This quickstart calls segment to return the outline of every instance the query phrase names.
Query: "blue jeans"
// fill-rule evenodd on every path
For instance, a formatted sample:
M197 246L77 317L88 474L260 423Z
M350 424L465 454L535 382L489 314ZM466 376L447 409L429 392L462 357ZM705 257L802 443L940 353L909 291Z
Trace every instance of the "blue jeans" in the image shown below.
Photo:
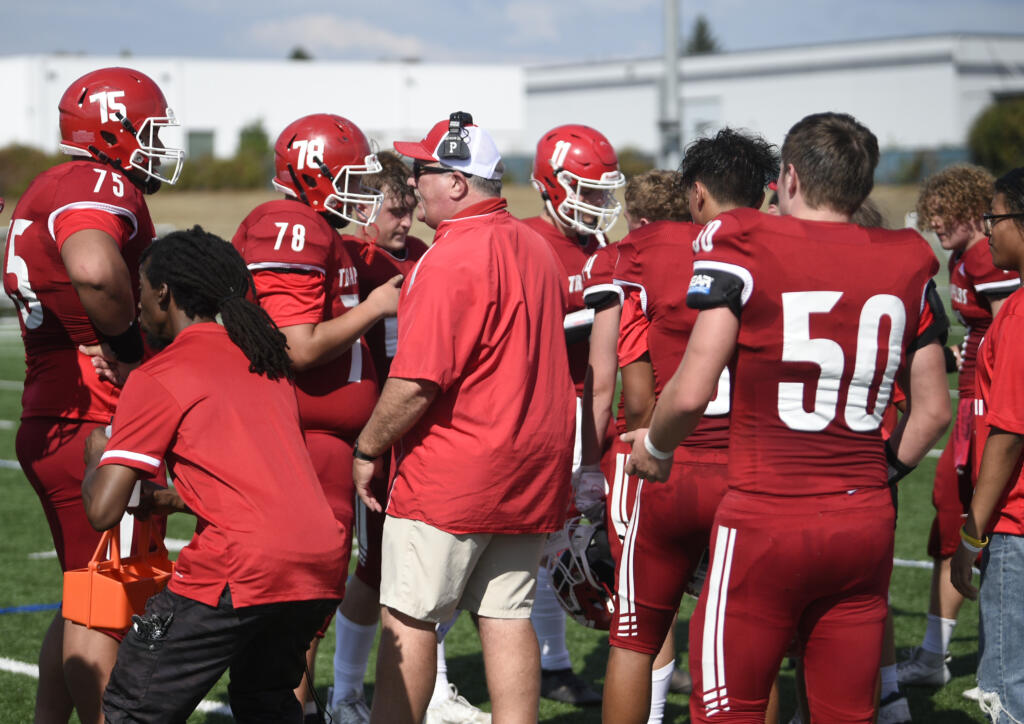
M993 534L989 545L983 555L980 595L980 627L978 683L982 693L982 707L991 718L994 724L1010 724L1024 721L1024 591L1024 537L1004 534Z

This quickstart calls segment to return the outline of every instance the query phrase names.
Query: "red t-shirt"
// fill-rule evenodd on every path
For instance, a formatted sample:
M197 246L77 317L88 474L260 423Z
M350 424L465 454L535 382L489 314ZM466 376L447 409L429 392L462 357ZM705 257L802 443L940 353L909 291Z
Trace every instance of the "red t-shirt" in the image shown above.
M387 513L396 517L416 519L452 533L539 533L560 529L567 509L574 429L575 395L566 360L563 321L566 299L564 275L548 243L508 213L502 198L474 205L437 227L434 243L403 284L400 300L398 350L391 367L391 377L434 382L440 389L431 406L394 447L397 465Z
M315 210L295 200L277 200L258 205L241 224L232 241L253 274L260 303L279 327L303 324L315 324L341 315L359 304L358 276L355 264L343 248L340 236ZM369 418L377 398L376 376L364 340L360 340L338 358L296 374L296 387L303 429L352 436L358 434Z
M767 215L754 210L738 209L722 214L705 226L693 243L696 252L686 304L698 308L730 306L740 319L732 394L729 470L731 487L750 492L784 496L807 496L886 486L887 470L880 430L896 373L908 350L928 340L919 334L919 320L926 305L925 294L939 264L929 246L917 233L909 230L893 231Z
M686 306L687 284L692 272L693 253L692 244L701 231L701 226L692 223L663 220L648 224L630 233L631 244L624 248L618 259L614 273L616 283L627 289L636 289L645 315L650 322L647 341L655 377L656 396L660 394L682 360L690 333L696 320L697 311ZM682 444L688 447L724 449L728 446L729 428L730 372L727 367L722 374L716 396L708 405L704 418Z
M558 258L567 282L568 300L567 315L585 309L583 295L584 284L582 271L587 259L601 247L595 236L570 237L542 217L530 217L521 221L547 240ZM577 395L581 395L589 357L589 344L588 339L571 344L568 349L570 370L577 391Z
M988 243L978 242L960 254L955 253L948 260L951 306L954 313L967 330L961 344L962 366L958 379L958 386L961 399L972 398L975 393L974 377L978 347L992 321L991 301L1004 298L1015 291L1020 285L1020 278L1017 272L999 269L994 266Z
M978 349L976 374L975 431L975 480L979 470L984 447L992 426L1019 435L1024 435L1024 334L1024 289L1015 292L1005 300ZM986 531L1024 536L1024 477L1021 472L1024 455L1017 462L1006 488Z
M362 302L376 288L398 274L408 277L417 262L429 248L421 239L407 236L404 254L396 255L381 246L375 247L371 262L367 262L365 251L369 248L367 242L346 235L343 239L344 248L357 269L359 297ZM397 317L389 317L380 321L364 334L375 368L378 382L382 386L389 373L390 365L397 349Z
M249 372L249 361L218 324L201 323L185 328L170 345L129 375L113 424L113 433L100 464L117 464L135 468L147 476L154 476L164 459L177 491L199 519L191 542L181 551L169 588L178 594L214 607L227 584L236 608L278 602L340 597L347 565L342 549L342 528L333 516L309 458L301 432L293 386L286 380L272 380Z
M72 233L87 228L97 228L111 235L119 246L131 277L132 289L137 292L139 257L156 235L143 193L122 173L109 166L91 161L72 161L57 165L36 177L13 211L4 260L4 290L18 308L26 359L26 375L22 403L22 418L49 417L108 422L117 402L119 389L97 376L90 359L77 351L78 344L92 345L98 342L97 333L86 313L66 271L59 251L62 244ZM110 216L105 221L96 214Z

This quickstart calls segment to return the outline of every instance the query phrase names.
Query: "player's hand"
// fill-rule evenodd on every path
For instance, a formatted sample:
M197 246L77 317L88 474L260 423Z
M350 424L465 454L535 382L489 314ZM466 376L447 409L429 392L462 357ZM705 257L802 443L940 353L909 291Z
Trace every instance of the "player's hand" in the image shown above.
M373 495L371 488L371 482L373 478L382 475L382 463L380 458L372 462L355 458L353 458L353 479L356 491L359 497L369 510L379 513L384 511L382 505Z
M129 507L128 511L138 518L144 520L153 515L160 515L164 516L177 512L189 512L188 507L174 488L161 486L150 480L142 480L139 506Z
M381 317L392 317L397 315L398 304L401 287L404 277L402 274L398 274L374 289L368 296L366 301L375 306L378 312Z
M672 459L658 460L649 454L644 444L644 440L648 432L648 428L641 428L625 433L619 437L622 441L632 444L632 450L625 468L626 474L636 476L642 479L654 481L664 481L668 480L672 465Z
M99 462L104 451L109 438L104 427L101 426L94 429L87 438L84 453L84 461L87 468L95 467Z
M973 572L972 567L977 557L976 553L961 545L954 554L950 562L950 576L953 586L964 596L972 600L977 600L979 590L972 585Z
M107 344L98 344L96 345L81 345L77 348L80 353L90 357L97 376L110 382L119 387L123 386L130 372L139 366L140 362L132 363L124 363L119 360Z

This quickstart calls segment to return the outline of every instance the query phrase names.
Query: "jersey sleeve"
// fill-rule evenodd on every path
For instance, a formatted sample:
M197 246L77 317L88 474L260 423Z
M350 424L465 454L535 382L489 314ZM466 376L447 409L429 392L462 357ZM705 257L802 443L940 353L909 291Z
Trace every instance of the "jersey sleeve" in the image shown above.
M948 337L949 321L943 304L933 280L929 279L926 285L922 301L922 307L916 336L910 346L910 350L916 350L934 341L942 345L946 344Z
M642 311L637 293L626 295L620 320L620 331L617 345L618 363L621 368L638 360L648 353L647 335L649 327L649 321Z
M686 302L688 307L700 310L726 306L739 318L743 307L752 295L754 283L753 260L740 224L728 214L723 214L707 223L693 242L694 253L693 272L687 291Z
M583 297L585 305L591 309L598 310L623 301L623 293L620 287L613 282L615 265L622 248L621 243L603 247L588 258L583 268L582 273L584 290Z
M119 248L124 248L126 242L132 237L134 230L129 221L122 215L110 210L101 208L75 208L62 213L55 218L53 228L55 240L59 251L70 236L80 231L87 230L97 230L105 233L115 240Z
M323 321L324 315L325 293L323 276L312 272L283 272L267 270L253 273L259 303L279 328L301 324L315 324Z
M968 254L964 256L965 273L978 296L993 300L1005 298L1018 289L1020 285L1020 278L1017 272L999 269L993 263L990 254L986 248L983 254Z
M1000 343L996 348L994 364L991 376L991 386L987 399L986 422L990 425L1012 433L1024 434L1024 317L1013 315L1005 319L1000 330Z
M476 342L481 338L490 305L487 290L495 280L489 278L489 264L482 260L457 257L446 249L434 246L424 255L403 285L398 307L398 348L390 370L390 377L430 380L446 390L461 377L476 350Z
M166 389L145 370L140 368L131 373L122 391L112 425L112 435L101 458L100 465L118 464L139 470L148 478L156 475L178 429L183 413L177 402Z

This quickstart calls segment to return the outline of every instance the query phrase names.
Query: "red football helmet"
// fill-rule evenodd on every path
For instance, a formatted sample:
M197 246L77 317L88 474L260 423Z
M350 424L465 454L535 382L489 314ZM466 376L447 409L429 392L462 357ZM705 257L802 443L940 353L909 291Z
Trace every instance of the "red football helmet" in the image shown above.
M612 193L625 185L625 178L619 170L616 153L604 135L591 127L572 124L557 127L545 134L538 142L531 180L534 186L539 190L552 217L576 231L585 234L606 234L620 215L621 205Z
M610 550L604 522L591 523L578 516L569 520L562 534L567 538L568 548L549 556L547 566L551 575L552 587L559 602L568 614L580 624L589 628L609 630L614 612L614 585L615 567Z
M73 82L64 93L59 103L61 141L60 150L70 155L94 158L124 170L137 169L148 179L145 190L150 193L156 190L161 182L176 183L180 174L184 154L181 149L165 147L158 137L160 128L179 125L159 86L145 74L129 68L112 67L93 71Z
M383 202L383 195L380 191L362 186L359 176L381 172L382 168L365 135L354 123L340 116L329 114L313 114L298 119L287 126L275 142L275 170L274 187L287 195L298 198L319 212L328 212L343 220L366 226L375 220Z

